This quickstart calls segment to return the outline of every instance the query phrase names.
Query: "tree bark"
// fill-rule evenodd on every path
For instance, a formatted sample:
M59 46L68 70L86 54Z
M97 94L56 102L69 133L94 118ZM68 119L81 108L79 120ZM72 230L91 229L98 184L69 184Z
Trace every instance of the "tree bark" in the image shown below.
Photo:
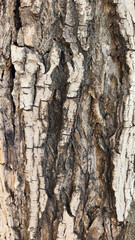
M30 0L0 0L0 240L112 240L134 240L135 232L135 189L134 185L135 169L135 36L134 32L135 16L134 0L129 1L119 0Z

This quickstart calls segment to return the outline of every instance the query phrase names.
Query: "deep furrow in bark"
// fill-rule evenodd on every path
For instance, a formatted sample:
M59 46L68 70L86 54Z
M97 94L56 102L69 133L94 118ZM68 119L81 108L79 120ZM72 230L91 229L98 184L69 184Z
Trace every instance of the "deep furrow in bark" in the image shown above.
M41 0L0 1L0 134L0 235L0 239L15 240L25 239L34 240L90 240L105 240L134 239L134 224L135 220L134 207L134 153L135 133L134 82L135 70L134 11L134 2L128 3L123 0L100 1L74 0L45 1Z

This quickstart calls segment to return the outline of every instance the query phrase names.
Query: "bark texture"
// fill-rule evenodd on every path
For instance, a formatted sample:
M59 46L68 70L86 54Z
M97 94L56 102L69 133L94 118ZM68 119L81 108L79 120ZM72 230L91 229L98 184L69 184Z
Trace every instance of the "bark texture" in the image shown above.
M127 1L121 0L16 0L0 0L0 240L130 240L134 240L135 232L135 189L134 185L135 169L135 28L135 13L134 0Z

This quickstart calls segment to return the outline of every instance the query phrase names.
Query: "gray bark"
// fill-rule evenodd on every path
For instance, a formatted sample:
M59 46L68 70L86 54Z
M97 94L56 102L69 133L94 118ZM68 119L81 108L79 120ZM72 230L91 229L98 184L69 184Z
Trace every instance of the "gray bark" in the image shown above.
M55 0L0 0L0 239L15 240L122 240L133 240L135 235L135 190L134 186L135 168L135 37L134 31L135 15L134 0L130 1L118 0Z

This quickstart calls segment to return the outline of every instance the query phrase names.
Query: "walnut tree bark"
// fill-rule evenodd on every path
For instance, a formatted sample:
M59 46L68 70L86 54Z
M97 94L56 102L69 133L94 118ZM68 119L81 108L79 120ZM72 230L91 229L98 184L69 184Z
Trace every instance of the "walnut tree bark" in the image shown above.
M0 0L0 240L125 240L134 240L135 232L135 189L134 185L135 169L135 4L134 0L127 1L119 0Z

